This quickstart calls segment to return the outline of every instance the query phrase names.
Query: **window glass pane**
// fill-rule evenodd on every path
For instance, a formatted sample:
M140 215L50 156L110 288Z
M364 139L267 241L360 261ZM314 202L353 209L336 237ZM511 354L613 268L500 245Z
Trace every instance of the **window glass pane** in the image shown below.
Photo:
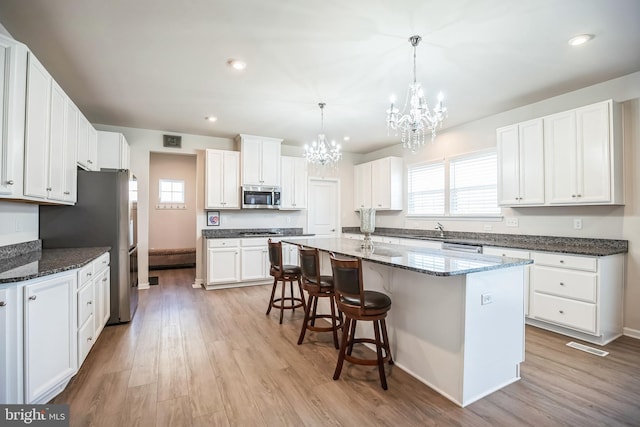
M185 186L184 181L180 180L169 180L161 179L159 182L159 193L160 203L185 203Z
M408 213L415 215L444 215L445 174L444 163L439 161L438 163L422 164L409 167L408 174Z
M450 215L491 215L500 213L500 209L497 204L497 154L493 152L456 159L450 161Z

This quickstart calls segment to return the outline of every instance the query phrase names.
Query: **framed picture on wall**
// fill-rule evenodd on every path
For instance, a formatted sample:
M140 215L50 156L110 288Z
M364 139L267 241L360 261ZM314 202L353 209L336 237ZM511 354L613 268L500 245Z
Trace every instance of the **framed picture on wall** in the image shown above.
M219 226L220 224L220 212L218 211L207 211L207 226Z

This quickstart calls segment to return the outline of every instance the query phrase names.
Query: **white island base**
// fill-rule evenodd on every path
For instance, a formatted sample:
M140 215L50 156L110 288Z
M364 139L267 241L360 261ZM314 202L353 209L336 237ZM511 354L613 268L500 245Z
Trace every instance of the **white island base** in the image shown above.
M363 276L366 289L384 292L392 298L392 307L388 315L387 324L392 354L396 365L452 401L463 407L519 379L519 365L524 359L524 266L495 269L461 275L445 276L431 275L363 260ZM374 335L370 322L358 322L358 334ZM323 274L331 274L328 253L321 252Z

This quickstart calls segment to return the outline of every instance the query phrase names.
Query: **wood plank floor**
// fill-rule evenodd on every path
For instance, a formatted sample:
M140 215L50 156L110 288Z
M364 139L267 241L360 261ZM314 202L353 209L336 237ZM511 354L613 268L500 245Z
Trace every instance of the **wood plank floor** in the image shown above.
M396 367L388 367L389 391L380 389L376 368L346 364L340 381L331 380L337 356L329 334L308 333L304 345L296 345L303 312L285 313L284 323L279 326L277 312L264 316L271 286L259 286L213 291L192 288L194 269L157 270L160 284L140 293L140 304L134 320L129 324L106 327L80 370L65 390L52 403L70 403L71 426L329 426L560 426L640 425L640 340L622 337L604 348L611 353L603 358L566 347L567 337L530 327L526 331L526 361L521 367L521 380L465 408L460 408Z

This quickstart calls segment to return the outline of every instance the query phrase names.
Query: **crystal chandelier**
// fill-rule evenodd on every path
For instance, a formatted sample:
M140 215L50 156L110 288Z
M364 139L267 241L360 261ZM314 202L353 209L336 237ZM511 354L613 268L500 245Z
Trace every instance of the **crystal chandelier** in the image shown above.
M437 126L442 124L447 115L447 108L443 106L443 96L441 92L438 96L438 102L435 108L431 111L426 102L421 84L416 81L416 48L421 40L421 36L415 35L409 38L409 40L413 48L413 82L410 86L402 113L394 105L395 99L392 95L391 101L391 105L387 112L387 126L389 133L392 129L397 134L399 129L401 132L401 139L403 147L411 149L413 153L424 144L425 132L426 128L431 131L431 141L435 139Z
M323 114L325 103L319 103L321 114L321 129L316 141L315 139L311 145L305 144L305 149L304 158L310 163L322 166L328 165L332 166L336 166L342 155L340 151L340 145L333 140L329 143L324 133Z

